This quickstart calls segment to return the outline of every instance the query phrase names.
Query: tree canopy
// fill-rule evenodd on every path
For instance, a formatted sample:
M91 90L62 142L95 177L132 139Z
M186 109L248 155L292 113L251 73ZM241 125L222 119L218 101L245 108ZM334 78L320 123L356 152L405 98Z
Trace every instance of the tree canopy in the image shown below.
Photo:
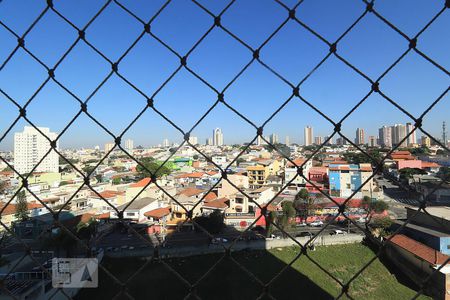
M16 220L20 221L24 221L28 219L29 218L28 211L28 207L26 199L25 191L23 190L19 192L16 197L16 207L15 216Z
M221 232L225 225L224 224L224 219L223 215L219 210L215 210L207 216L201 216L194 218L195 223L194 225L196 229L198 231L202 230L198 227L200 226L211 234L216 234Z
M161 166L161 164L157 162L152 158L144 158L139 161L146 167L144 169L141 165L137 165L136 171L143 177L150 177L154 175L158 178L164 175L168 175L172 172L171 171L166 165ZM149 171L145 170L148 169Z

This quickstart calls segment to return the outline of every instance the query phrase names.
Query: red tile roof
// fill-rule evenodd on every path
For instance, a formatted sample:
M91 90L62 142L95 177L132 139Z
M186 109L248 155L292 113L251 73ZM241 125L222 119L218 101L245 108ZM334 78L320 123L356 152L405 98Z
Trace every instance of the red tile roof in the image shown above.
M137 188L142 187L140 188L144 187L151 182L151 178L147 177L148 178L145 178L136 183L131 184L130 187L133 188Z
M293 161L297 166L301 166L306 160L307 159L296 158L298 159L294 159ZM287 167L294 167L294 165L290 162L288 162L287 165Z
M430 162L422 161L421 163L421 167L424 168L437 168L442 166L434 162Z
M107 199L115 197L119 195L123 195L126 193L122 191L117 191L107 190L100 193L99 193L103 198ZM96 198L99 198L97 194L96 193L92 193L92 196Z
M392 243L415 255L431 264L436 265L441 265L445 263L450 257L446 255L419 242L404 235L400 234L396 234L390 241Z
M110 212L106 212L108 213L98 214L100 215L95 215L95 218L98 219L109 219L110 217Z
M4 207L4 209L1 214L4 215L10 215L15 214L16 210L16 204L11 204L11 203L6 206L2 203L1 205L0 203L0 212ZM41 208L44 206L38 203L27 203L28 209L29 210L31 210L37 208Z
M202 172L194 172L192 173L187 173L176 176L176 178L200 178L204 175L206 174Z
M207 202L208 202L213 200L217 198L217 195L213 192L209 192L205 197L204 199L206 203Z
M164 208L159 208L148 211L143 214L148 217L158 218L158 219L163 217L169 215L171 211L169 207L162 207Z
M204 204L203 207L207 207L220 209L224 209L230 206L226 203L230 201L229 200L228 198L221 198L219 199L215 199L217 200L210 201Z
M184 195L188 197L194 196L200 194L204 192L205 191L200 189L194 188L187 188L185 189L180 191L178 194Z

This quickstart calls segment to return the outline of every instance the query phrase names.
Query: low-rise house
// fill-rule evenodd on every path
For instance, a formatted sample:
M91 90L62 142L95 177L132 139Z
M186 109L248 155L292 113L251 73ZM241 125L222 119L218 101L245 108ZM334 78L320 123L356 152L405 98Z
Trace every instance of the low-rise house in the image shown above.
M18 205L10 203L8 204L4 203L0 203L1 219L2 222L6 227L10 228L10 227L14 221L17 221L15 214L16 214L17 206ZM28 214L31 218L32 217L38 216L43 214L48 213L48 211L42 204L34 202L28 202L27 204L28 210ZM0 226L0 231L1 231L5 230L4 226Z
M312 166L312 159L307 160L303 158L298 158L292 161L296 164L295 165L290 162L287 163L284 169L284 183L288 185L288 189L293 190L299 190L305 187L307 182L302 176L297 175L298 173L297 166L299 167L303 166L302 170L305 177L308 178L308 175Z
M119 212L123 211L123 219L129 219L136 222L145 222L149 219L145 215L146 212L159 208L161 204L157 199L151 198L146 197L146 198L135 199L135 200L129 203L124 204L118 207L117 208ZM118 217L115 211L110 214L116 218Z
M421 286L423 279L432 276L425 287L425 293L433 297L433 299L439 299L446 300L450 298L450 267L446 265L442 267L442 265L447 263L450 257L417 241L402 234L396 234L387 242L386 255L391 261L398 268L413 281Z

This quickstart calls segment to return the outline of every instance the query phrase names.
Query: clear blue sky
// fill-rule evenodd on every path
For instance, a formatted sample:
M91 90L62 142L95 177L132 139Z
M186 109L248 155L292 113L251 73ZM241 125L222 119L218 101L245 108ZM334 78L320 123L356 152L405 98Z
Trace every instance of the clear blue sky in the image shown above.
M370 13L338 44L338 53L372 78L378 77L408 46L408 42ZM450 85L450 77L412 52L381 81L380 88L412 114L417 116ZM371 89L369 83L337 59L332 57L302 85L301 94L314 105L337 121ZM261 59L293 83L298 83L328 52L326 45L293 21L289 22L261 51ZM259 125L290 96L292 89L256 62L225 93L226 100L250 119ZM216 27L188 59L189 66L218 89L222 89L251 58L251 52ZM155 98L155 106L183 129L188 130L216 99L215 93L183 68ZM257 48L286 18L288 12L273 0L237 0L222 17L222 24L252 47ZM211 17L190 1L174 0L153 22L152 31L183 56L214 22ZM148 94L152 94L179 64L178 58L147 34L119 65L119 72ZM89 102L88 110L116 134L120 133L146 104L146 100L114 75ZM86 38L114 62L142 32L142 26L112 2L105 12L86 30ZM297 17L330 41L334 41L366 8L360 0L331 1L306 0L297 10ZM56 71L56 78L82 99L86 98L110 70L110 65L80 41ZM26 38L26 47L51 67L77 37L77 32L50 10ZM34 123L59 133L79 108L78 102L52 82L48 83L28 107L28 115ZM20 103L25 103L47 76L46 70L20 49L0 74L0 87ZM266 128L265 134L276 132L282 141L289 134L291 142L303 142L303 126L313 125L315 135L325 136L332 132L332 125L295 98ZM375 9L410 36L415 35L443 6L444 1L412 1L387 0L376 2ZM409 118L378 95L374 95L343 123L343 132L354 140L356 127L366 128L366 135L375 135L380 125L409 122ZM221 104L192 132L203 143L215 127L222 127L225 143L239 143L251 140L256 131ZM448 10L418 39L418 48L446 68L450 70L450 10ZM135 139L135 144L150 145L161 143L164 138L174 141L182 140L180 134L150 109L124 137ZM47 1L3 0L0 4L0 19L21 35L45 6ZM73 147L102 145L111 138L86 117L82 116L61 139L61 147ZM82 28L101 6L103 1L55 1L56 9L78 26ZM450 97L448 93L424 121L424 127L438 137L442 121L449 123ZM130 1L120 1L140 17L148 21L164 1ZM0 130L2 135L17 114L17 109L0 94ZM16 38L0 26L0 62L16 47ZM214 14L219 12L229 1L202 1ZM11 149L13 136L9 135L0 145L0 149ZM12 131L20 131L26 123L21 120ZM285 1L291 7L297 1Z

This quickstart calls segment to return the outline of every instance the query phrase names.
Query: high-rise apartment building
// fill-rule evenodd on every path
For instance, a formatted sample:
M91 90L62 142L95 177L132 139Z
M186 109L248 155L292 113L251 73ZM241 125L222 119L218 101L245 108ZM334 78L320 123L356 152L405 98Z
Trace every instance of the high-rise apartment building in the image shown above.
M379 142L380 146L387 147L392 147L392 127L388 126L384 126L380 128L379 129Z
M304 146L309 146L313 144L313 128L310 126L306 126L304 129Z
M410 134L410 133L412 134L408 136L407 141L407 146L411 146L412 145L417 144L416 133L416 131L414 131L414 125L411 123L406 123L406 135Z
M38 127L42 134L32 126L25 126L23 132L14 133L14 168L21 174L27 173L31 172L34 168L46 154L51 147L49 140L44 136L46 136L51 140L55 140L59 136L55 133L51 132L49 128ZM37 172L59 172L59 156L53 149L37 167L34 171ZM58 140L56 143L57 150L59 146Z
M216 146L222 146L223 144L223 134L221 129L219 128L217 128L213 130L213 145Z
M406 126L402 124L394 124L396 125L392 126L392 145L395 146L399 145L399 147L405 147L407 146L407 142L406 140L402 142L402 141L406 136Z
M260 146L261 145L263 144L263 141L261 136L259 135L258 134L256 141L256 145Z
M285 144L286 146L290 146L290 140L289 136L286 136L285 139Z
M356 131L355 144L357 145L361 145L365 144L365 136L364 129L362 128L357 128Z
M270 143L274 145L274 144L278 144L278 142L279 144L278 135L274 133L272 133L270 137Z
M429 137L425 135L424 134L421 138L421 145L424 147L430 147L431 145L431 141L430 137Z
M193 145L197 145L198 143L198 138L195 136L190 136L189 139L189 143Z
M131 150L135 149L134 148L134 141L131 139L127 139L125 142L125 149L130 151Z
M111 152L110 151L115 147L115 143L110 142L108 144L107 142L104 146L104 149L105 153Z
M210 145L209 146L213 145L213 138L207 138L206 141L206 145Z
M375 147L379 144L377 144L377 140L376 136L369 136L368 141L368 145L371 147Z
M314 140L314 144L317 145L322 145L323 141L323 137L321 136L316 136Z
M169 140L166 138L163 140L162 147L169 147L170 145Z

